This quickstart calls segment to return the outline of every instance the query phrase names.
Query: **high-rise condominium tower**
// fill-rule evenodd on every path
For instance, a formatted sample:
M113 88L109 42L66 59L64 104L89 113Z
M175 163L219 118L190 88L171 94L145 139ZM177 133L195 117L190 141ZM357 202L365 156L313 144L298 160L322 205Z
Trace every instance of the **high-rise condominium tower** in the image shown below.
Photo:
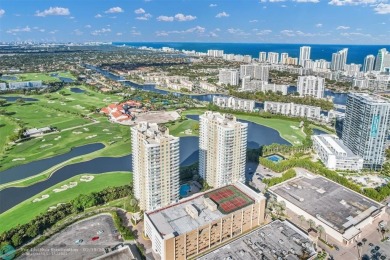
M345 64L346 66L348 52L348 48L344 48L336 53L333 53L332 56L331 66L331 70L335 71L344 70Z
M348 95L346 108L346 112L343 126L342 137L343 143L357 155L363 156L363 167L373 169L380 169L384 161L385 155L386 143L388 136L389 118L390 120L390 101L387 99L379 96L366 94L367 93L352 93Z
M390 52L383 48L378 51L378 54L376 59L375 68L376 71L385 72L390 72Z
M304 65L305 60L310 60L311 47L309 46L304 46L300 47L300 48L299 65L301 66L305 66Z
M318 98L323 98L324 96L325 84L325 79L320 77L312 76L300 76L298 77L297 90L301 97L302 96L310 96Z
M169 135L169 130L164 126L160 126L155 123L141 122L131 129L132 135L132 149L133 181L135 197L138 199L141 210L153 210L167 205L178 200L179 196L179 138Z
M238 181L242 182L245 181L246 147L247 149L247 132L248 124L244 123L238 122L234 116L227 114L223 114L206 111L200 118L199 159L199 174L209 185L215 188L224 186Z
M370 72L374 70L375 56L373 55L367 55L364 60L363 71L364 72Z

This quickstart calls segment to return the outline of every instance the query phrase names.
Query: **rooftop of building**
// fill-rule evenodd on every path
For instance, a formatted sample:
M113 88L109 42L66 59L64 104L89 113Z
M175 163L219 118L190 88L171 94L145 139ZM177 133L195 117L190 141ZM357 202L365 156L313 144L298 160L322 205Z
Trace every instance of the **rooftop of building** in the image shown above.
M322 222L326 225L338 231L339 233L344 234L347 229L358 224L368 217L379 213L383 205L323 177L322 176L303 176L291 179L287 181L272 187L269 190L273 193L283 198Z
M202 118L206 118L209 120L211 120L222 126L229 128L234 127L237 125L241 125L244 126L248 124L237 121L237 118L231 114L222 114L218 112L208 111L207 110L204 114L200 115L200 119Z
M390 99L387 98L379 95L364 93L349 93L348 96L352 96L357 98L361 100L369 103L384 104L389 104L390 106Z
M151 123L144 121L145 122L140 122L135 126L133 128L134 130L139 132L146 136L144 140L149 144L160 144L160 140L163 138L168 138L169 141L174 140L179 140L179 138L171 135L169 135L169 130L166 126L157 124L158 123Z
M234 260L243 259L287 259L291 260L296 259L302 259L303 251L307 252L305 259L316 254L311 241L309 239L304 233L287 221L276 220L265 226L256 229L250 233L224 246L213 251L206 255L199 258L199 260L205 260L228 259Z
M133 253L132 250L129 245L125 245L118 248L105 254L95 258L92 259L95 260L131 260L136 259L136 258Z
M312 138L317 140L321 145L327 152L329 154L333 154L338 158L347 158L345 157L352 158L360 158L360 156L356 155L346 146L343 143L336 135L326 134L322 134L324 135L313 135Z
M151 212L146 212L146 214L154 225L162 237L172 234L179 235L186 233L213 221L221 218L227 214L229 214L255 202L265 199L263 195L255 192L240 182L233 185L230 185L217 189L199 194L196 194L191 197L184 199L177 203ZM221 199L217 198L219 194L217 193L226 191L227 190L232 190L235 195ZM243 199L248 203L240 204L237 200L236 204L237 197ZM234 204L233 208L229 203L230 203Z

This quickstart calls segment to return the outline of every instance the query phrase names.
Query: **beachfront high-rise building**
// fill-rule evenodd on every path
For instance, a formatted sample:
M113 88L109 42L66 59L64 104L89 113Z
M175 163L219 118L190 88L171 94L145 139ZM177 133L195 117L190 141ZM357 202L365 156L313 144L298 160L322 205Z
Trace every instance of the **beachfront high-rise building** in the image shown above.
M234 69L220 69L219 72L219 80L218 84L224 84L228 85L229 84L233 86L234 86L238 85L239 81L239 74L238 70Z
M245 177L246 152L247 144L247 132L248 124L237 121L235 117L229 114L221 114L208 111L200 116L199 151L199 174L209 185L215 188L220 187L237 182L245 182Z
M224 51L225 50L208 50L207 55L211 57L223 57Z
M333 53L332 56L331 66L331 70L335 71L344 70L345 64L346 66L348 52L348 48L344 48L336 53Z
M259 62L266 62L267 60L267 56L266 52L259 52Z
M301 47L300 48L299 65L302 66L304 66L306 60L310 60L311 48L310 46L303 46Z
M317 98L323 98L324 96L325 84L325 79L320 77L312 76L299 76L298 79L297 86L297 90L301 97L302 96L311 96Z
M273 52L268 52L267 62L271 63L272 64L278 64L279 60L279 53Z
M364 60L363 71L363 72L367 73L365 72L370 72L374 70L375 58L375 56L373 55L367 55Z
M280 64L287 64L288 58L288 53L281 53L280 62Z
M164 126L160 126L155 123L140 122L139 124L131 128L132 148L133 151L132 156L133 181L135 197L139 200L139 205L142 210L152 210L169 205L179 199L179 138L169 135L169 130Z
M363 166L364 168L375 169L380 169L384 161L390 116L390 100L380 96L363 93L351 93L348 94L345 117L343 125L342 138L343 142L353 153L362 157L364 161Z
M390 72L390 54L385 48L378 50L378 54L376 59L375 68L376 71L385 72Z

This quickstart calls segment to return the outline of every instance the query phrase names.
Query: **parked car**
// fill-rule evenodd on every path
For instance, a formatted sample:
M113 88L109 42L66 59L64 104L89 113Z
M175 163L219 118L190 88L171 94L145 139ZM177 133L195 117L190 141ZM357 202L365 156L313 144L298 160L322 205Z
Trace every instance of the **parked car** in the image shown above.
M375 245L373 243L369 243L369 247L373 247Z
M79 239L75 241L75 244L81 244L83 241L83 239Z
M334 245L335 250L338 251L340 250L338 246Z
M99 238L99 236L95 236L94 238L93 236L91 240L94 241L98 240Z
M380 248L379 246L375 246L375 250L377 251L381 249Z
M104 230L100 230L96 233L99 235L104 233Z

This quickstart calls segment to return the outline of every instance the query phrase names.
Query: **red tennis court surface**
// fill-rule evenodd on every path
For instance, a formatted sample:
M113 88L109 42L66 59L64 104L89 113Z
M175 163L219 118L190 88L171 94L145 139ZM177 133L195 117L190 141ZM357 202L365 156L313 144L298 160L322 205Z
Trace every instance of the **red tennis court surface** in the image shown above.
M253 200L234 186L230 185L208 193L204 196L208 197L214 201L218 206L219 210L223 213L227 214L231 212L235 211L248 205L253 203Z

